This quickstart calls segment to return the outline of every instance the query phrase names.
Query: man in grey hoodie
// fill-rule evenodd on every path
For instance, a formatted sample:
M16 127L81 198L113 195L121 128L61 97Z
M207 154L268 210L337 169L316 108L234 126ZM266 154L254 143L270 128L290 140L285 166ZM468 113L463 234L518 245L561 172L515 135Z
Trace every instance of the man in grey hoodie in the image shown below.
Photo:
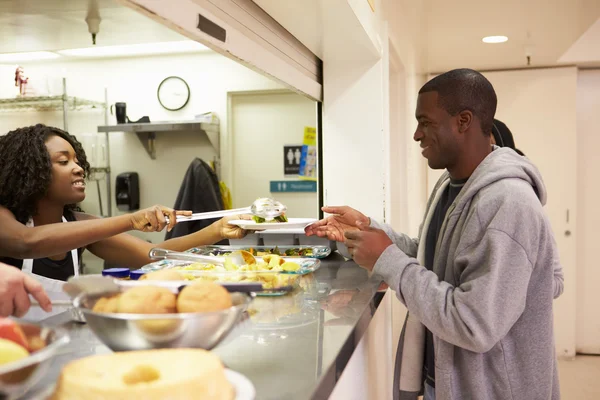
M356 263L381 276L408 310L397 353L394 386L394 399L415 399L424 391L426 400L507 399L549 400L560 398L553 333L553 299L562 293L563 277L555 241L549 221L542 208L546 201L546 190L538 169L527 159L508 149L490 146L490 134L497 102L495 92L490 82L475 70L459 69L442 74L425 84L419 92L416 114L418 125L414 137L420 144L431 168L447 170L437 184L430 198L418 240L395 232L388 226L374 221L350 207L325 207L324 211L333 215L307 228L306 232L345 242Z

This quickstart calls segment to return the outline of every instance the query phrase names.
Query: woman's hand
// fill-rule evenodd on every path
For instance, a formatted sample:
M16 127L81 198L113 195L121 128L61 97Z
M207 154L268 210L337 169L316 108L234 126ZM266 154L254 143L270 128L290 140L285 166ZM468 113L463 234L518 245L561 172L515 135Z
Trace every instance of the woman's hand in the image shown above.
M188 216L192 215L192 211L177 211L161 205L156 205L146 209L138 211L130 215L132 229L144 232L161 232L166 226L168 231L171 231L177 222L176 219L178 215Z
M250 220L252 219L250 215L240 215L236 216L231 216L225 217L219 220L214 223L220 234L222 239L239 239L243 238L247 235L247 231L235 225L232 225L227 222L234 220Z

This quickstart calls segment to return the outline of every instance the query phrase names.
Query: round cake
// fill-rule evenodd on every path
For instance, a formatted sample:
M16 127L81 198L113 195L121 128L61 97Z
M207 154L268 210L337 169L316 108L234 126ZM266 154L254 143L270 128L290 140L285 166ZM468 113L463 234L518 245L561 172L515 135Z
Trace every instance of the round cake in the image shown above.
M132 399L157 400L197 400L232 400L235 396L234 389L227 379L223 365L217 356L207 351L198 349L164 349L158 350L125 352L93 356L71 362L64 367L51 400L128 400Z

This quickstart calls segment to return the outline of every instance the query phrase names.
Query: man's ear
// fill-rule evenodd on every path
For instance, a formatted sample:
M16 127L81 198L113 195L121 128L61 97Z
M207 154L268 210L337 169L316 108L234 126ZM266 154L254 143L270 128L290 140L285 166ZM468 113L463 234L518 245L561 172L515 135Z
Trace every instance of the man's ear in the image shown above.
M463 110L465 111L461 111L458 115L458 128L460 133L465 133L470 127L474 120L474 116L472 112L469 110Z

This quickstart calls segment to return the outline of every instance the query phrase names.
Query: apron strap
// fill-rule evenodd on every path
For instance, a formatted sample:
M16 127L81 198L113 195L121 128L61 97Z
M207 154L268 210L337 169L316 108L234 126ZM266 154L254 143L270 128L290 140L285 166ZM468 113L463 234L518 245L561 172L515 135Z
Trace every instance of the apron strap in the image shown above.
M79 263L78 250L74 249L70 252L72 257L74 272L74 276L79 276ZM24 259L22 266L22 271L28 273L33 274L33 259ZM26 224L27 227L34 227L34 223L32 218L29 218ZM62 220L63 224L64 223L68 222L63 215Z

